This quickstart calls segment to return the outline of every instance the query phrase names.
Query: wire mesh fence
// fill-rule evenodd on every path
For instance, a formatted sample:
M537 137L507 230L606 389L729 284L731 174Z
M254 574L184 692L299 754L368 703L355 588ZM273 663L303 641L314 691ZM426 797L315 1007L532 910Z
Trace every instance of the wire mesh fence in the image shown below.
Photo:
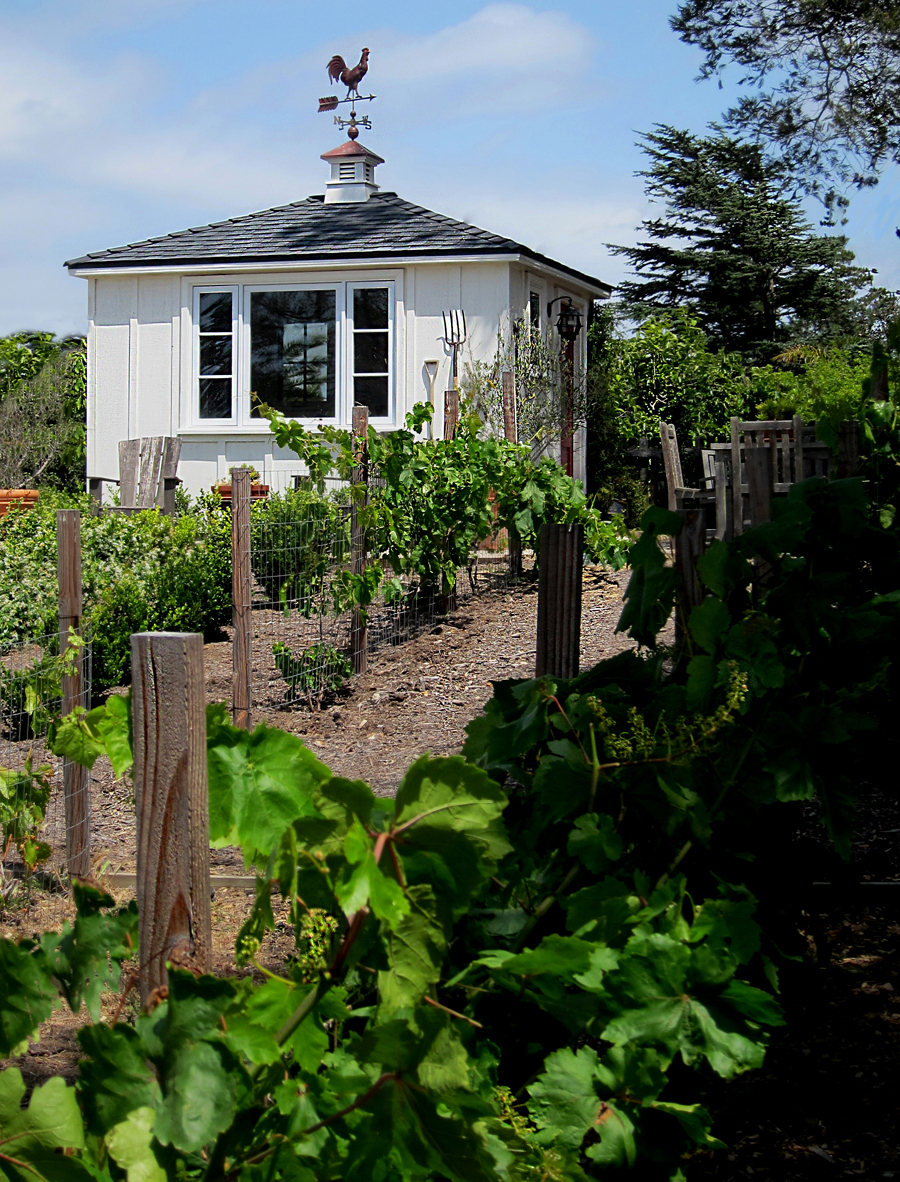
M69 634L61 646L58 632L0 650L0 834L3 838L0 865L0 910L29 905L33 920L54 927L65 908L69 860L89 859L89 852L80 848L89 825L91 806L91 777L70 776L68 796L64 787L64 761L50 752L46 737L51 720L62 712L64 703L89 708L91 691L91 645L89 632L82 629ZM80 669L77 689L73 695L74 674Z
M350 483L332 477L315 486L304 473L265 473L260 482L268 485L267 498L254 503L250 518L251 620L250 700L253 708L302 705L316 708L353 675L359 647L359 616L348 605L346 575L377 558L386 574L366 611L365 644L368 652L408 641L470 597L505 585L520 572L521 558L511 555L506 530L497 530L474 548L466 565L457 572L456 584L450 595L415 574L392 571L385 547L370 537L365 555L354 550ZM379 487L378 473L368 472L367 483L373 493Z

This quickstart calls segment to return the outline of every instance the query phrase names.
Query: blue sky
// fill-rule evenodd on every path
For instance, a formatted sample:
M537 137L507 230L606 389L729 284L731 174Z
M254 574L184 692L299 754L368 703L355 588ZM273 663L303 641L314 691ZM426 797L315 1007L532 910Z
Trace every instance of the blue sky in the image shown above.
M566 5L460 2L451 5L369 1L365 6L290 0L0 0L0 334L27 328L84 331L87 287L60 266L65 258L322 193L327 170L319 155L343 140L330 116L316 113L318 95L331 92L324 66L335 51L354 63L363 44L372 51L365 87L380 97L371 105L374 128L361 138L387 160L377 173L381 186L426 206L509 236L612 283L624 277L624 261L609 257L604 242L634 243L637 224L650 210L634 172L643 165L635 134L661 121L700 132L721 113L732 92L694 81L701 56L679 42L667 25L676 0L567 0ZM880 284L900 288L900 174L894 169L875 190L855 197L847 230L860 262L878 268Z

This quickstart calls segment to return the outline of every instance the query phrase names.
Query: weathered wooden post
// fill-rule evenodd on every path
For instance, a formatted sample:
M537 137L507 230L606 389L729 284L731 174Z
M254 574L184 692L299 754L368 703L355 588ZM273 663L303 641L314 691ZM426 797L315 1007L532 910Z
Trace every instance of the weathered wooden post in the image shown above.
M142 1003L167 981L166 961L183 960L204 972L211 964L210 875L209 862L209 817L202 635L182 633L142 633L131 636L134 752L134 781L137 833L137 894L140 940L140 987Z
M858 424L857 420L845 420L840 424L839 433L838 464L838 479L854 477L857 475L858 465L859 437Z
M57 510L59 654L66 654L70 629L80 630L82 619L82 576L79 510ZM67 866L70 877L90 875L91 821L90 774L86 768L65 758L63 766ZM78 706L90 705L84 699L83 650L78 646L70 654L72 672L62 677L62 714L69 714Z
M456 389L445 390L444 409L444 439L448 441L455 437L459 418L459 394Z
M355 490L361 484L367 490L368 480L368 456L367 443L368 421L368 407L356 405L352 409L352 429L354 462L351 474L351 483ZM363 609L358 605L353 607L351 619L351 658L354 675L368 672L367 625ZM362 575L366 569L367 559L365 532L359 520L356 492L351 501L351 570L354 575Z
M252 610L251 555L251 470L247 467L232 469L232 502L233 616L233 724L246 729L250 729L252 643L251 638Z
M693 608L701 603L704 597L704 592L697 575L696 565L705 550L706 534L704 510L699 508L677 510L682 520L682 528L675 540L675 567L680 579L680 588L676 597L675 614L675 642L680 643L686 632L688 619Z
M504 433L506 440L513 443L517 442L517 431L514 374L505 370L501 376L502 386ZM510 525L507 529L509 548L510 574L515 578L522 576L522 553L521 538L514 526Z
M582 524L562 525L544 523L540 532L539 581L535 675L568 678L576 677L579 671L584 531Z
M773 451L766 447L745 447L744 459L747 481L750 523L752 527L771 520L774 476L773 468L774 460Z
M504 430L505 437L508 441L516 442L517 438L514 373L505 370L501 375Z

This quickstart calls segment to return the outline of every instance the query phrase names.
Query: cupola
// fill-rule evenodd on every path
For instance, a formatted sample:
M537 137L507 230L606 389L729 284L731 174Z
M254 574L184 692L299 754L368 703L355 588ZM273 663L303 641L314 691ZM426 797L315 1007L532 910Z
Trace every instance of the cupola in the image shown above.
M375 167L384 162L382 158L354 139L349 139L345 143L320 156L331 165L331 177L327 183L324 200L326 204L364 202L379 189L374 180Z

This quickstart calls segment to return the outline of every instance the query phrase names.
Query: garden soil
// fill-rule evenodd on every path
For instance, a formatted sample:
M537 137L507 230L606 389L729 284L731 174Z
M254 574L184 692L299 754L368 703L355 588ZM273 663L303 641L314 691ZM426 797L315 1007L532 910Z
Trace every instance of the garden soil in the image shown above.
M727 1084L711 1074L686 1080L685 1097L697 1098L698 1084L727 1150L696 1155L683 1165L690 1182L729 1182L748 1178L788 1182L834 1178L900 1178L900 902L892 896L900 887L825 893L820 906L814 898L806 919L808 955L782 977L787 1026L775 1032L764 1068ZM368 672L319 709L269 706L254 713L253 720L297 733L321 760L339 774L368 780L378 795L391 796L411 761L424 752L443 756L460 752L467 724L490 698L492 681L533 673L537 598L535 585L526 583L478 595L407 643L374 651ZM108 874L135 869L132 790L98 762L94 778L95 877L102 883ZM630 647L615 631L627 576L586 569L581 667ZM894 799L874 797L865 808L854 852L859 878L900 881L900 812ZM76 1027L87 1019L59 1015L43 1026L40 1039L17 1062L31 1086L55 1074L77 1077ZM249 909L251 891L218 887L213 895L214 971L232 974L234 938ZM27 911L0 913L0 934L16 938L61 920L66 907L61 897L40 896ZM230 642L206 645L207 700L229 700L231 688ZM292 946L288 927L280 923L259 952L262 962L275 970ZM213 875L243 873L238 851L218 849L212 856ZM120 1005L129 1017L136 1011L135 989L129 995L104 997L103 1016L109 1021ZM820 829L812 814L803 841L818 841Z

